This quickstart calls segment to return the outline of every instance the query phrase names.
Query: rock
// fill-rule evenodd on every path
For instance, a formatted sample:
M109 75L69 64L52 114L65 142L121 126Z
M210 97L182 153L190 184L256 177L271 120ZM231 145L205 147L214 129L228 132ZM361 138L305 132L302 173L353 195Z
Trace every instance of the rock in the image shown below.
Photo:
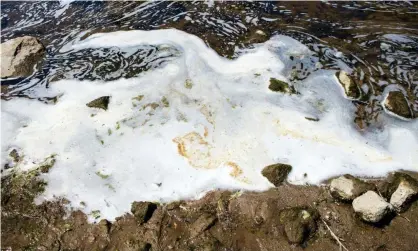
M374 190L374 186L350 175L345 175L334 179L331 181L330 186L331 195L335 198L344 201L351 201L364 193L369 190Z
M255 33L262 36L267 36L265 32L261 30L256 30L256 32Z
M189 231L190 229L190 237L193 238L195 237L204 231L211 227L217 218L216 216L210 214L204 213L190 226Z
M418 181L409 175L405 173L401 172L394 172L389 174L387 180L378 185L378 189L382 196L388 200L390 200L390 199L392 195L398 188L399 184L403 181L413 184L417 184L418 182Z
M385 198L389 200L392 205L394 206L397 211L404 211L409 205L411 203L418 197L418 181L406 173L396 172L391 174L390 174L386 181L381 184L378 188L380 192Z
M289 86L289 84L285 82L274 78L270 78L270 84L268 88L272 91L277 92L287 93L291 94L295 94L297 93L293 86Z
M408 103L408 102L405 97L401 91L391 91L393 92L389 92L384 101L383 104L387 111L389 111L389 114L392 113L399 116L403 118L409 119L413 118L413 115Z
M391 209L391 205L388 203L374 191L367 191L366 193L360 196L353 200L352 206L353 206L355 212L359 214L365 221L373 223L377 223L390 213Z
M86 104L89 107L93 108L97 108L101 109L106 110L108 109L108 105L110 100L110 96L104 96L97 98Z
M392 195L390 200L390 204L395 207L396 211L401 211L405 208L406 208L408 204L416 198L418 194L418 187L416 183L411 183L407 181L401 181L398 187Z
M278 163L278 164L269 165L262 170L262 175L267 178L270 182L276 186L276 187L280 185L286 180L288 175L292 169L292 166L286 164L282 164Z
M351 98L357 99L360 98L361 94L361 92L359 88L353 80L351 76L349 76L347 72L343 71L338 71L336 74L337 78L342 86L346 95Z
M134 216L139 224L142 224L147 222L152 216L157 207L158 206L154 203L150 202L133 202L131 206L131 211Z
M45 48L42 44L37 38L29 36L25 36L12 39L5 42L0 45L1 49L1 78L24 77L28 76L32 74L35 66L45 55Z
M319 217L318 213L315 209L311 208L295 207L296 208L284 209L280 214L280 222L284 224L284 232L290 243L300 244L304 242L315 232L317 227L316 222Z

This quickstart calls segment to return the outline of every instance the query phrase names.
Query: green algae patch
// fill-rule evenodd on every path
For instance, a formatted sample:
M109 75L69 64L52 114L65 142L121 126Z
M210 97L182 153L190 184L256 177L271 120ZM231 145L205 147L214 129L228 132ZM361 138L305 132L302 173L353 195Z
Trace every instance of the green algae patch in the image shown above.
M9 154L9 155L13 160L13 161L17 163L18 162L21 160L21 157L16 149L13 149Z
M108 136L111 136L112 135L112 131L109 127L108 129Z
M155 103L150 103L143 106L142 109L143 110L144 110L148 107L149 107L153 110L157 109L160 105L154 102Z
M52 154L52 155L48 157L40 164L39 169L42 173L48 173L51 168L55 165L56 160L55 158L56 154Z
M165 96L163 96L161 100L162 103L164 107L169 107L170 103L169 105L169 102Z
M26 171L13 171L7 175L3 175L1 179L2 187L1 191L2 193L2 204L4 200L17 200L21 202L27 201L28 205L32 205L32 203L35 197L45 191L47 184L47 182L40 178L41 173L46 173L54 166L56 154L50 154L44 161L34 168L30 170Z
M107 179L111 176L109 175L104 174L99 171L98 170L95 174L101 178L103 179Z
M184 83L185 88L190 89L192 89L193 85L192 81L190 80L192 79L186 79L185 84Z
M101 109L106 110L108 109L108 105L110 101L110 96L104 96L100 97L91 101L85 105L91 108L97 108Z
M104 185L114 192L116 192L116 190L111 184L107 183Z
M101 217L101 213L100 210L95 210L91 211L90 215L95 219L97 219Z
M279 80L275 78L270 78L270 83L268 88L272 91L277 92L293 94L295 94L297 93L293 86L289 86L289 84L283 81Z
M134 97L133 96L132 100L135 100L139 102L144 98L144 95L139 95Z

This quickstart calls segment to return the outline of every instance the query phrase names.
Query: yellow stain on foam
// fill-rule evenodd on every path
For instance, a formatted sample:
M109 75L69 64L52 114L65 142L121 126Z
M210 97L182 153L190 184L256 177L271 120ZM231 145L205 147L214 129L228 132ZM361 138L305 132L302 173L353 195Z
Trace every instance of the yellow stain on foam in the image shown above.
M213 156L212 154L213 148L199 133L195 132L191 132L181 136L177 137L173 139L173 142L177 144L178 153L187 159L189 164L195 168L214 169L222 166L227 167L231 169L230 176L237 178L242 177L243 171L237 163L227 160L231 155L225 151L226 155L218 156ZM204 136L207 137L207 128L205 128Z
M338 139L336 135L328 134L325 135L316 133L312 130L308 131L297 130L289 128L285 125L278 119L276 121L277 129L277 133L282 136L288 136L297 139L302 139L336 146L344 149L348 152L352 152L354 148L358 152L363 154L371 162L386 162L393 161L392 156L388 155L373 148L369 146L366 146L357 142L345 141Z
M213 168L213 164L211 160L211 155L210 151L212 147L208 144L200 134L196 132L191 132L183 136L174 138L173 142L177 143L178 153L182 156L188 159L189 164L196 168Z
M208 122L213 125L215 124L215 115L213 111L212 111L210 106L208 107L207 105L203 105L200 109L200 111L205 117Z

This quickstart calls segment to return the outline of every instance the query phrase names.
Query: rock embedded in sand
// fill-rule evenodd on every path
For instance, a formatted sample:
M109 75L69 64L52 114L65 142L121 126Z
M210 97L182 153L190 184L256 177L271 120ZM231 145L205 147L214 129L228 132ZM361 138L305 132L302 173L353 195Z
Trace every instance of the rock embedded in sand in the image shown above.
M86 104L86 106L93 108L97 108L101 109L106 110L108 109L108 105L110 100L110 96L103 96L93 100Z
M336 74L337 78L344 89L344 91L347 96L348 97L356 99L360 98L361 94L361 93L359 88L348 73L344 71L338 71Z
M389 200L392 205L394 206L397 211L404 211L409 205L412 202L418 197L418 181L406 173L396 172L391 174L390 174L386 181L384 182L378 187L380 192L385 198Z
M352 204L354 211L360 215L364 221L373 223L377 223L390 213L391 209L391 205L387 202L374 191L367 191L366 193L354 199Z
M272 91L277 92L279 92L291 94L295 94L297 93L293 86L291 86L287 83L283 81L279 80L275 78L270 78L270 83L268 88Z
M300 244L306 241L316 230L317 226L316 221L319 217L318 213L315 209L311 208L295 207L296 208L284 209L280 214L280 222L284 224L284 231L287 238L290 243L295 243Z
M276 186L276 187L280 185L286 180L288 175L291 171L292 170L292 166L286 164L282 164L278 163L278 164L269 165L262 170L262 175L267 178L270 182Z
M24 36L9 40L5 42L0 45L1 49L0 55L1 59L1 78L24 77L31 75L33 73L35 65L44 57L45 53L45 48L42 44L37 38L29 36Z
M334 179L331 181L330 186L331 195L335 198L344 201L351 201L364 193L369 190L374 190L374 186L350 175L345 175Z
M131 206L131 212L134 216L139 224L142 224L147 222L151 217L155 210L156 210L157 206L155 203L149 202L133 202Z
M407 100L406 99L404 95L401 91L391 91L393 92L389 92L385 99L383 103L384 107L390 112L404 118L409 119L413 118L413 115L410 108Z
M391 197L390 202L395 208L397 211L401 211L412 201L417 197L418 193L418 187L416 183L411 183L407 181L401 181L398 186L398 187Z

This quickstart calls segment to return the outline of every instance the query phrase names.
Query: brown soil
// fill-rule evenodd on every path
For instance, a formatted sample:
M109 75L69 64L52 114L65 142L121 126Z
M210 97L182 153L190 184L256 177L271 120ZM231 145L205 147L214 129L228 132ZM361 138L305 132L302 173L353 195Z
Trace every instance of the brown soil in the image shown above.
M68 212L65 208L67 202L63 199L44 203L38 206L34 205L33 199L36 194L43 191L45 184L34 175L22 180L12 176L2 177L2 211L1 248L10 247L14 250L203 250L319 250L342 250L333 235L338 236L341 242L348 250L405 251L417 250L418 236L418 201L413 202L407 211L378 226L374 226L361 221L355 214L350 204L344 204L333 199L326 186L298 186L286 184L264 192L248 192L212 191L200 200L175 202L163 205L156 205L152 203L135 203L132 209L133 213L121 216L111 223L105 220L93 224L87 223L87 216L80 211ZM297 220L298 212L309 215L301 220ZM379 187L384 181L371 181ZM412 174L416 179L418 174Z

